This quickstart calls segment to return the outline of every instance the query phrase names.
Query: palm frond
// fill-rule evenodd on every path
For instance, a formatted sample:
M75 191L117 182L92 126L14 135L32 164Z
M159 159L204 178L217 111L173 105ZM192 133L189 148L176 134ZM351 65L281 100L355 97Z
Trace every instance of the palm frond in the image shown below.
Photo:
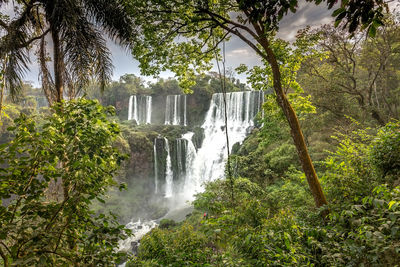
M64 48L66 65L69 75L73 77L75 90L79 90L90 82L92 77L100 81L102 88L109 82L112 74L112 66L111 55L106 45L106 42L102 36L102 32L95 28L95 26L89 22L82 12L79 13L79 10L75 9L74 18L67 22L68 27L63 28L62 35L65 44Z
M3 37L0 42L0 58L3 59L7 58L7 63L5 68L5 72L4 76L6 84L6 88L11 96L13 100L16 100L18 95L21 91L22 85L22 78L28 69L28 65L30 62L28 49L20 46L21 43L24 39L22 32L18 31L17 32L13 32L4 36Z
M128 11L122 0L83 0L84 4L88 11L89 18L94 20L98 26L102 28L109 36L113 40L124 46L128 46L131 45L131 38L134 33L134 29L133 24Z
M17 101L21 93L23 82L21 77L28 69L27 65L30 61L26 49L21 49L17 50L13 50L7 54L7 62L5 70L5 78L6 88L14 102Z
M3 27L6 33L0 40L0 58L3 59L7 57L7 62L5 70L5 75L6 87L10 94L13 100L16 100L22 89L22 78L29 69L28 66L30 62L29 53L29 48L33 42L39 39L32 30L32 22L30 13L33 6L30 1L16 18ZM10 1L1 1L0 3L7 3Z

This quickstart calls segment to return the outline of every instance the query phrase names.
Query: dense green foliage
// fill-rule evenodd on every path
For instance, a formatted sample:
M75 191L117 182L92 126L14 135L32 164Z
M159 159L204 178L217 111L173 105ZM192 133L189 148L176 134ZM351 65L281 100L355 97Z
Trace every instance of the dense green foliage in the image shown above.
M232 71L223 69L224 77L216 73L203 74L214 60L226 60L219 54L219 44L235 34L260 56L262 64L249 69L242 65L238 70L247 74L249 84L256 90L274 91L267 99L251 133L242 144L235 144L231 156L232 180L216 180L205 185L205 191L196 195L193 213L180 223L165 219L141 240L137 255L126 266L394 266L400 262L400 128L399 117L399 17L383 18L384 0L363 0L343 1L333 14L341 30L326 26L314 31L302 30L293 44L276 37L280 20L289 12L296 12L298 0L236 1L228 0L208 1L178 0L174 1L140 0L95 1L89 0L57 1L34 0L26 1L0 0L0 5L17 2L15 19L0 14L0 26L4 33L0 39L3 86L7 85L7 99L0 112L0 265L12 266L112 266L127 259L127 254L118 251L118 241L131 233L118 223L143 218L153 219L162 217L167 211L163 192L154 193L154 139L163 136L173 141L188 131L196 132L193 141L198 149L204 136L200 127L213 92L245 90L246 86L234 78ZM126 45L134 43L132 50L144 74L155 75L167 69L172 70L178 79L162 79L146 85L140 77L128 74L107 86L111 72L110 56L99 28ZM165 95L181 94L183 89L187 92L188 126L164 126ZM139 125L132 121L126 121L129 96L134 95L152 95L154 125ZM22 92L20 74L28 68L28 51L37 48L43 90L48 102L58 104L48 108L39 92L27 84ZM308 146L329 204L320 208L314 207L313 196L318 207L328 203L311 191L319 183L307 151ZM74 98L82 93L86 89L85 96L101 101L80 99L62 103L64 95ZM374 39L364 39L365 35L354 30L365 27ZM336 0L306 0L318 4L325 1L331 9ZM52 42L52 58L46 50L48 33ZM166 154L159 161L161 173L165 170ZM47 62L54 60L54 71L48 71ZM16 103L8 102L18 92ZM104 215L111 210L119 215ZM118 192L124 187L126 182L128 191ZM110 121L119 117L121 124ZM299 165L296 149L302 161ZM100 95L98 88L106 90ZM381 31L375 30L384 23Z
M111 115L115 112L112 107L104 108L95 101L82 99L59 104L53 107L51 113L45 117L43 126L39 128L34 117L21 114L10 129L14 134L13 140L0 146L0 204L0 251L4 266L15 265L24 266L31 265L51 266L74 265L78 263L86 265L111 265L124 254L114 251L119 239L124 237L126 230L111 217L101 214L94 214L90 207L94 199L101 201L106 188L114 183L113 176L124 158L111 144L120 131L118 125L108 120L106 115Z
M253 172L244 168L242 174L249 173L248 178L236 178L234 186L235 198L232 202L230 182L225 180L212 182L206 185L205 192L198 195L194 202L195 210L189 219L181 225L174 227L161 227L153 231L143 239L135 264L142 266L164 266L170 264L174 266L190 265L195 266L267 266L271 265L284 266L300 265L333 266L345 265L350 266L390 266L400 261L400 234L399 230L400 210L400 189L394 186L400 182L382 175L382 163L389 164L395 170L398 162L390 160L393 139L398 141L400 123L392 123L381 129L377 135L361 130L355 132L348 136L341 136L338 148L324 162L325 170L322 180L331 204L329 208L331 212L328 218L324 220L319 215L320 210L313 209L310 194L302 174L287 165L285 175L271 185L272 180L266 176L267 184L252 176ZM202 212L208 212L208 218L202 218ZM277 154L274 158L278 159L283 154ZM278 168L269 172L278 172Z

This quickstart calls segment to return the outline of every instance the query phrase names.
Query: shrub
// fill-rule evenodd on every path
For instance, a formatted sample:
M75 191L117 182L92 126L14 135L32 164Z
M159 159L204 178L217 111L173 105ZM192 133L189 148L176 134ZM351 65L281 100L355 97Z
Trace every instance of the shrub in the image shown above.
M378 133L377 138L374 140L372 149L371 150L371 154L374 164L383 175L383 176L390 175L400 175L400 122L396 121L398 122L389 123L384 127L382 127Z
M97 101L81 99L59 104L53 107L53 112L45 117L45 123L42 129L38 129L35 118L22 114L15 120L15 126L10 128L15 134L15 138L9 143L0 146L0 205L0 225L1 255L4 265L33 266L61 266L81 264L111 266L124 255L115 251L119 239L124 237L128 232L111 217L104 214L95 215L90 206L94 199L101 201L105 188L113 184L113 176L124 158L111 144L119 132L118 125L108 120L106 116L114 114L114 109L101 107Z

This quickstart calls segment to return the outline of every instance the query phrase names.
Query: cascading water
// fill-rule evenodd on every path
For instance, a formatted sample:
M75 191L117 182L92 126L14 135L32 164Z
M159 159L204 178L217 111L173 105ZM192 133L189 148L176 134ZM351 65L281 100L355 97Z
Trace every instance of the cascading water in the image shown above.
M132 120L133 104L133 100L134 96L132 94L129 99L128 115L128 120Z
M150 96L142 96L132 95L129 99L128 121L129 120L135 120L137 124L151 124L152 108L152 97Z
M129 222L129 223L125 225L125 227L131 230L134 234L135 235L130 238L128 238L124 240L121 240L117 243L119 243L119 249L117 250L123 251L127 251L131 249L132 247L132 243L136 243L136 245L139 245L140 241L141 238L148 232L158 224L154 221L149 221L143 222L142 223L140 219L138 221L134 222Z
M186 95L168 95L166 99L165 121L165 123L163 124L170 125L182 125L186 126L187 124L186 113Z
M224 176L225 164L225 160L227 159L226 146L224 104L223 93L217 93L212 96L211 104L202 127L204 131L205 138L201 147L198 151L195 159L191 168L192 173L189 181L185 184L184 191L189 192L189 195L202 190L201 186L204 182L214 180ZM253 120L255 116L260 110L264 99L264 95L263 91L247 91L243 92L226 93L227 124L230 146L230 150L235 143L243 141L250 129L254 124Z
M183 177L185 176L186 170L186 160L187 140L186 140L182 138L179 138L175 140L175 152L174 159L175 163L174 172L174 180L179 180Z
M153 149L154 155L154 176L155 182L154 180L155 190L156 195L158 192L158 171L159 173L158 165L158 161L157 144L157 138L155 138L154 141Z
M189 188L193 185L197 185L197 180L194 174L193 169L194 164L197 157L197 152L192 140L192 138L194 134L193 132L188 132L182 136L182 139L186 141L187 143L186 156L185 154L186 164L185 178L184 180L182 193L186 195L187 194L192 194L193 192L188 191L187 193L185 189ZM192 196L186 196L185 199L190 199L188 198Z
M207 181L215 180L224 176L225 162L227 158L226 147L224 104L224 95L221 93L217 93L212 96L210 107L206 115L205 120L202 126L204 130L204 137L203 144L197 152L193 144L192 139L194 133L189 132L169 144L167 139L164 138L166 158L165 175L165 196L170 197L175 196L180 197L185 196L184 199L191 199L194 193L202 190L202 184ZM245 91L243 92L234 92L226 94L227 123L230 146L230 150L236 142L242 142L254 124L254 118L261 109L262 104L264 100L264 91ZM177 111L176 105L180 96L178 95L167 96L167 112L169 107L173 107ZM158 191L158 181L160 177L156 176L156 194ZM179 116L172 116L172 122L177 122ZM157 160L155 163L156 175L159 174ZM155 147L155 157L157 152ZM179 113L174 112L175 115Z
M175 140L174 142L170 142L167 138L155 138L153 147L154 153L155 194L160 193L160 179L164 179L161 183L162 186L164 183L164 193L165 197L169 197L181 193L184 183L187 183L192 180L193 174L190 167L192 167L197 154L196 149L192 141L193 132L188 132ZM160 174L160 168L164 168L164 173ZM163 161L165 162L164 166L159 166Z
M165 184L165 197L167 198L172 197L173 193L173 174L171 161L170 150L168 140L167 138L164 138L165 142L165 147L167 155L166 161L166 165Z

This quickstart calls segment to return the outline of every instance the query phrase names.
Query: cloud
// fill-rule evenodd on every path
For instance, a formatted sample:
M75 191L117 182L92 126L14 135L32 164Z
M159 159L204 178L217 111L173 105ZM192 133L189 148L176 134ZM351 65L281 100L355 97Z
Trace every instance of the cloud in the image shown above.
M281 20L280 24L280 28L278 32L278 37L284 39L288 41L294 41L295 36L298 30L307 27L305 26L317 27L325 24L332 23L333 19L331 16L332 10L328 10L327 6L324 4L318 5L318 6L312 3L301 1L299 5L298 9L296 13L288 13L288 15Z
M241 49L236 49L229 52L228 52L226 56L229 57L244 56L248 56L250 54L249 49L243 48L239 48Z

